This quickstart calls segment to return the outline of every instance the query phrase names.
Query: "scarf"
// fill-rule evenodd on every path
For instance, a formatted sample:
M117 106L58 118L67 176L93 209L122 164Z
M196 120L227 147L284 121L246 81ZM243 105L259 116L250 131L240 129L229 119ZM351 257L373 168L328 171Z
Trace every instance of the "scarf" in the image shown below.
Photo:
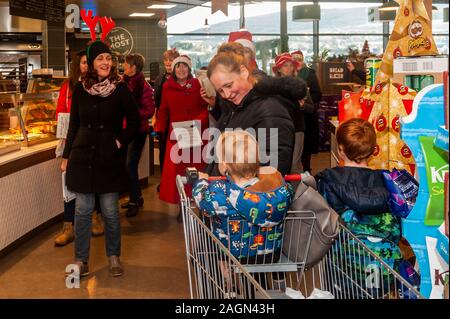
M112 82L111 83L109 79L107 79L99 83L94 84L90 89L85 88L85 84L83 81L83 86L86 91L91 95L93 95L103 97L107 97L114 92L115 88L116 90L117 83L116 81Z

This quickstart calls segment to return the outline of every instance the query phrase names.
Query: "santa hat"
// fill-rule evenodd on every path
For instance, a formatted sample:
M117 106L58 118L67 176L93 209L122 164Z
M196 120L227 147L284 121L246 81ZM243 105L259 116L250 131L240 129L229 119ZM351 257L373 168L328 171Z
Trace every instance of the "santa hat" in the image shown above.
M250 49L255 55L256 53L256 48L252 41L252 35L249 31L243 30L244 31L240 31L230 32L228 42L236 42L241 44L245 47Z
M285 62L289 62L293 63L294 67L297 69L299 66L299 62L293 58L291 54L287 53L282 53L275 58L275 64L272 68L272 70L275 74L276 72L276 71L282 67Z
M192 68L192 63L190 58L186 55L181 55L173 60L172 65L173 70L177 64L181 62L186 64L191 70Z
M291 54L292 57L297 60L297 59L299 60L303 60L304 56L301 50L296 50L298 51L293 51Z

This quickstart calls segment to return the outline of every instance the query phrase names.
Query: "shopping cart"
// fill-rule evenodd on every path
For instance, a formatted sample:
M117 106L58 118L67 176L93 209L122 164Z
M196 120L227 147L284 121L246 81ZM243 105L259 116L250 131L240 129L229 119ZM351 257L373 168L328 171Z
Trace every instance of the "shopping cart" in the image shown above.
M232 298L243 299L266 298L313 298L319 295L317 290L329 292L335 299L422 299L423 297L417 290L372 251L341 223L338 236L325 256L315 265L307 268L306 264L317 215L312 211L288 211L280 229L284 229L287 224L308 233L285 236L281 232L281 249L275 250L270 254L253 258L242 256L237 258L230 253L230 247L226 247L212 231L213 221L199 212L192 200L186 195L185 186L188 180L186 177L178 175L176 180L181 202L185 240L191 298L204 299L213 299ZM301 238L303 249L290 253L291 249L284 249ZM275 233L263 228L260 235L266 237ZM230 228L227 235L231 234L234 220L229 222Z

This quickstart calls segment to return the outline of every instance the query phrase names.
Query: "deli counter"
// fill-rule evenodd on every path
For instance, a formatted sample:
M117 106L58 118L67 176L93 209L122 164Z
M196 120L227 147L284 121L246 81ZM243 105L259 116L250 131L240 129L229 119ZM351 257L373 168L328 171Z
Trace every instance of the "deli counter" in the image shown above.
M63 210L61 175L59 168L60 160L55 157L55 150L57 145L55 116L60 87L64 81L63 77L57 82L50 78L44 79L37 79L29 80L27 93L21 93L20 90L15 90L14 81L2 81L0 88L0 192L1 196L0 215L0 253L5 251L14 243L47 222L60 215Z

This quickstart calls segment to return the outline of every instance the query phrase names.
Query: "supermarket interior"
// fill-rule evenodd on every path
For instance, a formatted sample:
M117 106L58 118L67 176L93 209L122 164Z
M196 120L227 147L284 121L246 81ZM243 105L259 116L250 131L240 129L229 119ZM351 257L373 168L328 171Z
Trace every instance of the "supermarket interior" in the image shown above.
M0 0L0 299L449 299L449 74L449 0L282 0L278 1L212 0Z

